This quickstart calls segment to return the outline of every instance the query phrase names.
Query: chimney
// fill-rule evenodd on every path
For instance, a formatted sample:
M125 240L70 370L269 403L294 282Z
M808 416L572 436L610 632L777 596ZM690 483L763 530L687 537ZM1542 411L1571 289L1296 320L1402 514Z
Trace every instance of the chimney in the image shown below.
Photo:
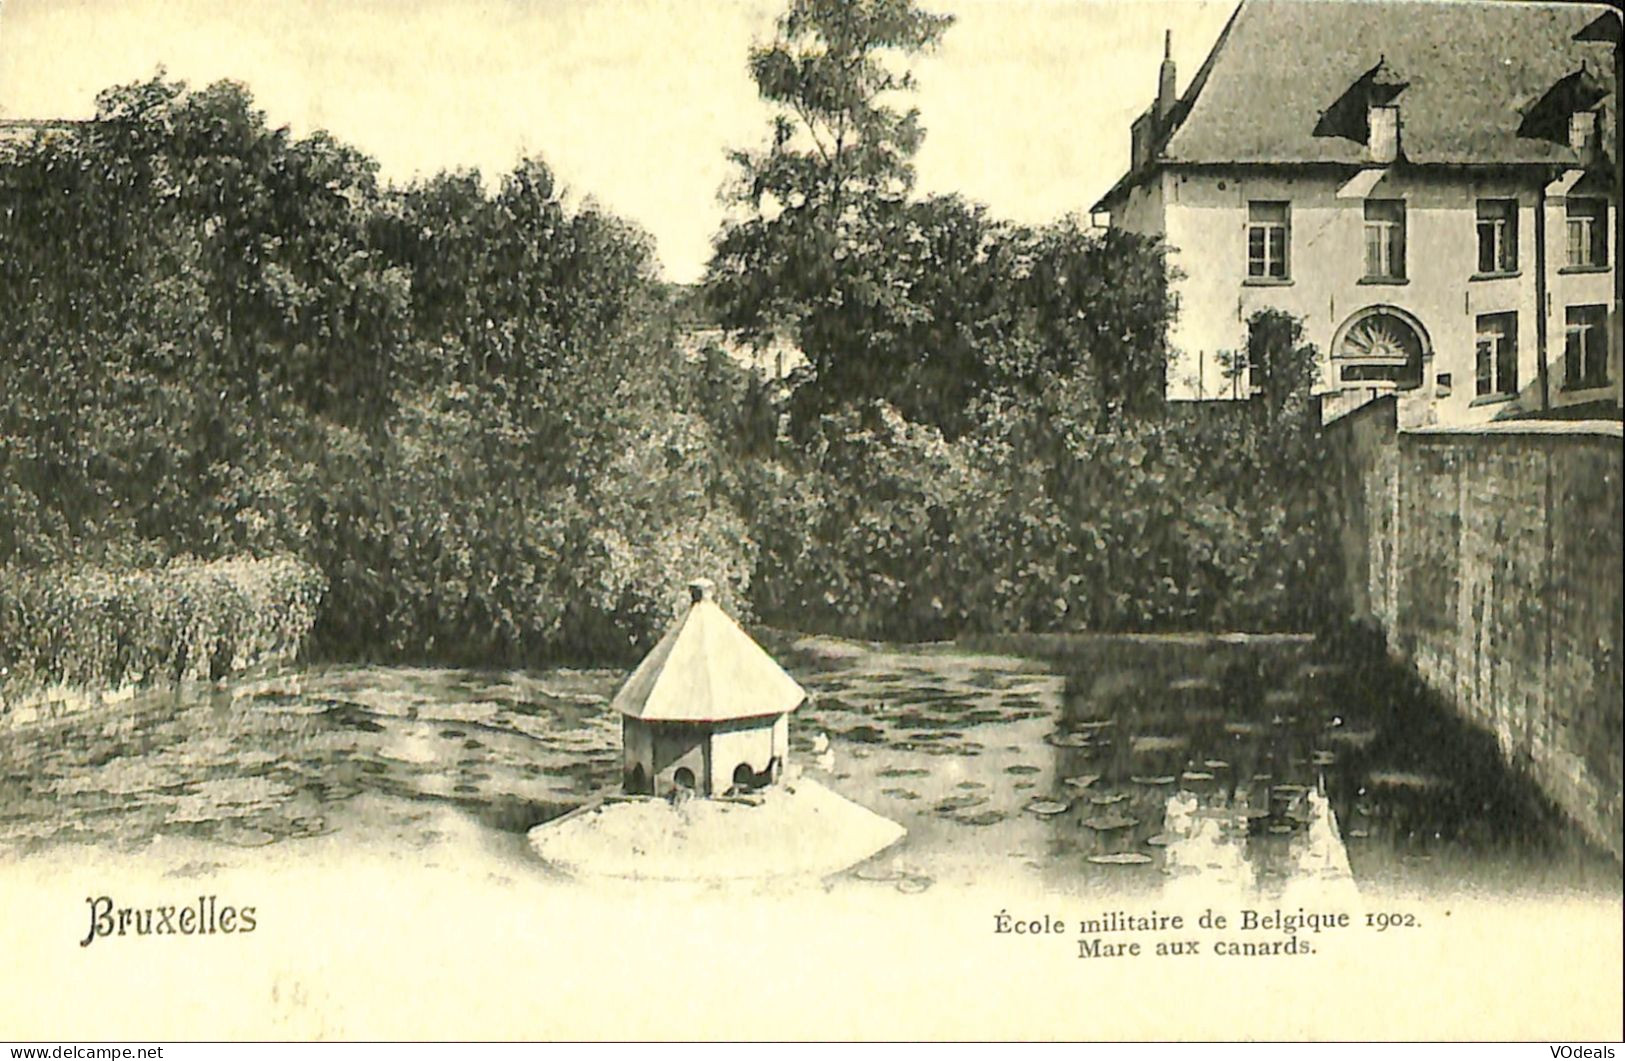
M1140 171L1147 166L1151 160L1153 145L1155 141L1154 118L1151 112L1147 111L1135 119L1131 126L1131 170Z
M1176 69L1171 54L1171 30L1166 30L1165 35L1165 55L1160 67L1155 110L1159 128L1165 130L1167 122L1177 100L1176 93Z

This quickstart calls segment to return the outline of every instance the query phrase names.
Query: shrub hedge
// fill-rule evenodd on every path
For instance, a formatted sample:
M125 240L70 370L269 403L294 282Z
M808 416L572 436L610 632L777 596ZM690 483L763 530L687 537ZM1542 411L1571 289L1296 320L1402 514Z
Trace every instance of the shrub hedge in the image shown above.
M54 687L94 690L216 679L259 663L289 659L297 655L313 625L326 583L314 567L283 555L264 559L240 558L203 562L181 558L155 568L120 570L98 568L0 569L0 706L8 707Z

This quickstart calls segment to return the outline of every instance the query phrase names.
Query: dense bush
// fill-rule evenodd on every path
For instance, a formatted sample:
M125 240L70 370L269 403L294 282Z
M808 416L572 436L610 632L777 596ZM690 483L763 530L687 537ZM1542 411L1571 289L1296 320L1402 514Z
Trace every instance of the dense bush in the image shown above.
M304 492L316 502L313 551L334 574L333 599L319 631L326 654L397 657L421 654L441 659L488 662L535 661L558 657L616 659L648 644L670 618L688 580L703 573L726 587L725 602L737 608L750 581L751 547L739 516L709 493L705 472L715 443L703 421L649 401L629 402L637 417L607 412L606 448L591 474L549 481L527 472L527 437L481 392L450 384L403 407L391 441L373 448L347 432L332 433L326 461Z
M1213 405L1101 420L1089 381L1079 372L1039 394L993 402L978 411L979 428L952 441L883 405L824 416L810 444L784 447L748 484L762 555L753 594L764 617L872 637L939 637L972 630L1307 629L1320 624L1327 551L1315 501L1321 461L1317 424L1302 387L1242 405ZM1279 376L1300 375L1315 357L1291 319L1267 312L1254 321L1258 361L1273 355Z
M90 568L39 570L0 569L0 706L54 686L95 689L218 678L259 663L294 658L313 626L324 588L322 576L309 565L285 556L264 559L205 562L179 559L157 568L126 570Z
M572 210L544 164L526 159L490 190L477 173L447 173L399 189L379 184L370 159L322 134L300 139L268 126L240 85L193 90L161 78L104 92L98 122L0 147L0 379L0 565L33 572L96 569L109 585L136 585L171 558L296 556L320 571L328 586L313 635L322 656L508 663L624 658L652 641L696 574L717 579L727 607L787 625L885 637L938 637L964 630L1300 626L1309 620L1322 558L1312 494L1318 448L1303 389L1306 349L1292 320L1260 319L1249 356L1264 396L1244 407L1179 414L1160 403L1168 295L1163 247L1122 233L1088 233L1071 219L1036 228L1009 224L954 196L911 201L900 169L860 217L825 213L845 249L804 274L794 220L729 228L713 264L709 302L675 298L658 280L647 236L589 205ZM53 652L56 616L40 573L22 576L0 648L53 682L195 667L198 637L177 626L173 659L97 641ZM677 354L676 322L710 312L748 332L769 327L786 296L812 368L783 386L766 384L713 348L693 362ZM754 250L790 269L779 289Z
M523 160L490 191L477 173L449 173L399 189L379 185L372 160L320 133L300 140L267 125L242 87L226 83L195 91L161 77L102 93L97 122L0 147L0 243L0 522L0 565L142 567L179 554L209 558L289 552L317 565L331 586L317 631L324 654L501 662L619 655L655 636L691 576L706 573L743 594L753 557L746 530L717 486L717 425L688 411L690 367L673 353L672 314L646 235L589 205L572 210L542 162Z

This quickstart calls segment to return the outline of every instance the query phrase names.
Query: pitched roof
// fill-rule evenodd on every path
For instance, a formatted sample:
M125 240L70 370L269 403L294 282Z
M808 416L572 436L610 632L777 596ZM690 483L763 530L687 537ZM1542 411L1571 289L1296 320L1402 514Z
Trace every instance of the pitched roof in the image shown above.
M721 721L775 715L793 710L807 697L805 692L747 633L711 599L708 591L696 590L696 598L686 613L673 624L616 695L611 706L621 714L650 721Z
M1401 112L1403 155L1410 163L1464 165L1546 163L1574 165L1578 160L1565 135L1531 135L1523 119L1559 82L1585 68L1608 79L1613 61L1610 46L1592 26L1607 15L1602 5L1503 0L1243 0L1175 110L1159 142L1158 159L1175 164L1272 163L1365 163L1366 144L1335 118L1354 85L1376 83L1392 90ZM1618 98L1612 92L1603 100L1602 143L1610 144ZM1133 174L1102 198L1106 203L1133 182Z

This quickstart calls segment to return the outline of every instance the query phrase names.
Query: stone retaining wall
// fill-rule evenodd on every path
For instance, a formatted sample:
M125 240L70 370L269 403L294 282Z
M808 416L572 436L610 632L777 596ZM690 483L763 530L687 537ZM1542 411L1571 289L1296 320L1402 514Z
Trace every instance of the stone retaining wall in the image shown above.
M1622 858L1622 792L1622 642L1625 638L1625 611L1622 607L1622 434L1618 422L1506 422L1470 430L1397 431L1392 400L1371 405L1327 427L1339 471L1331 485L1340 502L1347 607L1354 617L1380 626L1392 653L1405 660L1462 714L1494 733L1509 763L1528 772L1599 843Z

